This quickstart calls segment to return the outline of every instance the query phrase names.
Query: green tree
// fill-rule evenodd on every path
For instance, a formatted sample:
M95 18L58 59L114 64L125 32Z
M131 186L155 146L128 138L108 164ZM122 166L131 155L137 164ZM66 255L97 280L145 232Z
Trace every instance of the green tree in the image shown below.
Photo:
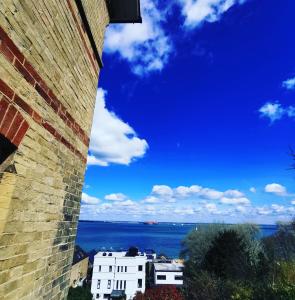
M67 300L92 300L92 295L89 287L78 287L74 288L70 287Z
M250 257L245 242L241 236L234 229L230 229L222 232L215 238L210 248L206 254L203 261L203 269L209 272L213 273L218 277L225 279L242 280L248 279L254 273L251 272Z

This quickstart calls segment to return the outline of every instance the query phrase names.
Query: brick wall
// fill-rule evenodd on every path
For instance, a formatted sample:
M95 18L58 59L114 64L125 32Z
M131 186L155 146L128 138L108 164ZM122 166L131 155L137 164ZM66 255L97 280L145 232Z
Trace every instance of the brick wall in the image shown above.
M0 0L0 135L17 148L0 167L0 299L66 299L70 277L70 272L79 213L81 193L82 188L99 71L98 64L74 0ZM102 50L104 31L109 20L104 0L84 0L83 4L99 54Z

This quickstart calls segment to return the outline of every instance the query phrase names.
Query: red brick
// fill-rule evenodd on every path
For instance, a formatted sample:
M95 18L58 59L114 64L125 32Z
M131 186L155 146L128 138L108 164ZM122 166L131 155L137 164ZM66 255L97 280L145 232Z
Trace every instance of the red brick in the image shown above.
M9 105L7 112L6 112L4 120L2 122L1 126L0 131L2 135L6 136L7 133L9 129L12 124L14 118L17 112L16 108L12 105Z
M14 94L13 90L1 79L0 80L0 91L10 99L12 99Z
M12 140L15 135L20 127L24 119L22 115L18 112L17 113L11 126L8 132L6 137L10 140Z
M56 131L48 122L44 122L46 123L43 123L43 127L48 131L54 136L55 136L56 132Z
M12 53L16 56L18 60L22 63L24 62L24 56L14 43L9 37L6 33L4 33L5 37L4 40L6 44Z
M22 64L17 60L15 60L14 64L17 69L23 76L26 80L28 82L32 85L36 84L35 83L35 80Z
M26 133L29 127L28 123L24 120L21 125L19 129L13 139L12 142L14 145L19 146L19 145Z
M55 101L55 100L52 99L52 101L50 105L55 112L57 113L59 111L60 103Z
M0 126L1 128L1 124L4 118L9 105L9 101L7 100L3 97L2 98L0 102Z
M40 83L42 80L40 76L30 63L25 59L24 66L26 69L31 75L35 80L36 82Z
M13 63L15 57L13 53L11 52L7 46L3 40L0 46L0 52L2 52L2 53L10 63Z
M32 117L34 121L40 125L42 124L42 118L37 112L33 111L33 113Z
M15 103L27 113L31 116L33 115L33 109L22 99L17 95L15 95L14 100Z
M43 88L38 84L36 84L35 88L36 90L43 99L50 105L51 101L51 99Z

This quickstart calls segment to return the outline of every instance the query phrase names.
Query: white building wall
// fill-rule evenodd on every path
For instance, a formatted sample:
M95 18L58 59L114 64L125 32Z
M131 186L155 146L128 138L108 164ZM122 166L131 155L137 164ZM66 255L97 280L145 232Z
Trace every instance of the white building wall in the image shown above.
M180 276L182 277L183 276L183 272L178 272L164 271L160 272L158 271L154 273L155 283L157 285L181 285L183 284L183 280L178 280L174 278ZM163 276L166 278L164 279L158 279L158 276Z
M125 252L112 252L112 257L106 256L102 256L101 252L95 256L94 261L92 280L91 291L93 295L93 299L103 300L104 294L110 294L114 290L125 290L128 300L133 298L137 291L145 292L145 280L146 264L147 260L146 256L125 257ZM141 287L138 286L138 280L141 280ZM98 288L98 282L100 279L100 285ZM109 285L109 280L111 281Z

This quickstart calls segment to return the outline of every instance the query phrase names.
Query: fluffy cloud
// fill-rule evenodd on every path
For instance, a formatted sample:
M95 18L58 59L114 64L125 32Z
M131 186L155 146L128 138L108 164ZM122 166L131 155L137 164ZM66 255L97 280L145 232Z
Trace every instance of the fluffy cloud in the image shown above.
M276 204L272 204L271 207L275 213L283 213L285 211L285 207L281 205Z
M144 201L146 203L158 203L159 201L159 199L157 197L153 196L149 196L145 198Z
M277 183L273 183L271 184L267 184L265 187L265 192L270 193L277 194L275 195L282 196L286 196L287 194L287 189L282 185Z
M295 89L295 77L291 78L290 78L282 82L282 86L288 90L292 90Z
M187 197L194 194L199 193L202 189L202 187L197 185L193 185L189 187L184 186L180 186L175 189L176 194L181 197Z
M87 194L86 193L82 193L82 199L81 197L82 204L91 205L95 205L99 203L100 201L101 200L95 197L91 196L90 196Z
M273 122L282 118L285 112L280 103L273 103L269 102L265 104L259 109L261 116L262 117L266 117L268 118Z
M294 118L295 116L295 108L294 106L284 107L279 103L277 102L268 102L262 106L259 110L261 118L262 117L269 118L272 124L274 121L282 119L285 115L286 116L290 118Z
M295 199L290 202L292 203L290 204L295 205Z
M178 208L174 210L174 214L175 213L179 215L193 215L195 213L194 209L193 209L190 207L186 207L184 208Z
M107 109L105 103L106 91L100 88L97 91L96 103L90 142L90 154L88 157L88 165L108 166L110 164L118 164L129 165L134 160L143 156L145 153L148 147L146 140L139 138L133 128L123 121L112 112Z
M205 204L205 208L209 211L207 212L213 213L217 211L217 207L216 204L212 203L209 203Z
M244 193L243 193L238 190L234 190L230 189L232 190L228 190L224 192L224 196L226 197L235 198L240 198L244 197Z
M245 2L245 0L178 0L178 3L181 5L182 13L185 19L184 24L187 29L192 29L201 25L205 22L215 22L219 20L223 14L233 6L237 4L241 4Z
M127 199L127 196L121 193L111 193L113 194L109 194L104 197L106 200L117 201L123 201Z
M123 24L110 26L107 30L105 40L105 52L110 53L118 53L120 57L127 60L131 64L131 68L134 73L138 75L144 75L150 72L162 70L167 62L172 49L172 45L170 40L163 28L162 24L164 21L164 14L157 9L157 1L143 0L141 3L141 10L143 22L142 24Z
M256 193L257 191L255 187L251 187L249 190L251 191L249 192Z
M250 205L250 200L248 198L244 197L238 198L234 198L222 197L220 200L220 201L222 204L237 205Z
M156 185L154 186L153 186L152 190L152 194L162 197L167 198L169 198L173 196L173 191L169 186L165 185Z

